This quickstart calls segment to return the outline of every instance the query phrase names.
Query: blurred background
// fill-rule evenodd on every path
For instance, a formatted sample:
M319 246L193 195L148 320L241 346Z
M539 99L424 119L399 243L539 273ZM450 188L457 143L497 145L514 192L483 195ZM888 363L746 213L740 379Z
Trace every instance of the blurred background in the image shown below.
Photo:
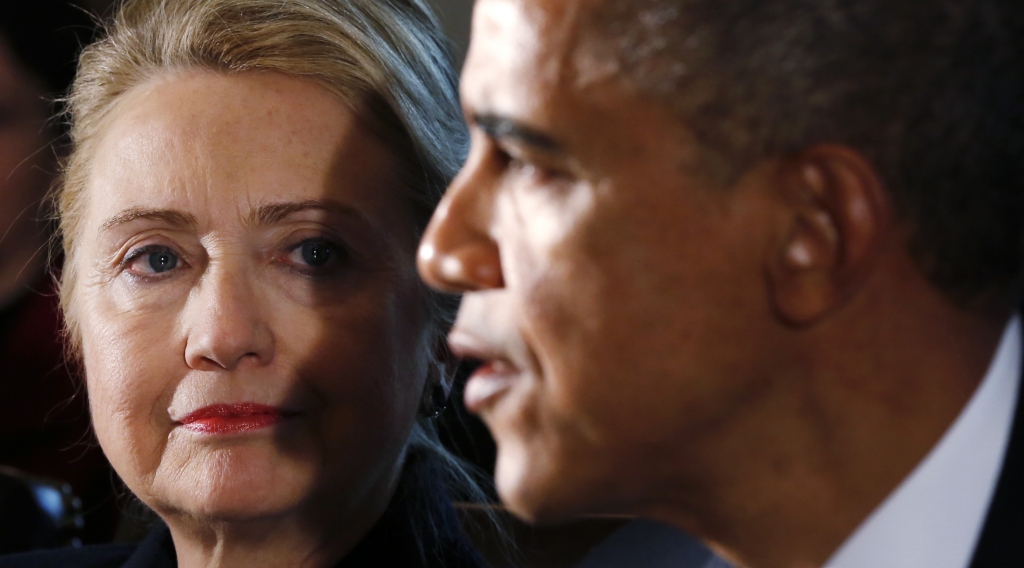
M469 39L470 22L473 0L431 0L438 12L447 33L453 44L457 68L461 67L461 63L464 58Z

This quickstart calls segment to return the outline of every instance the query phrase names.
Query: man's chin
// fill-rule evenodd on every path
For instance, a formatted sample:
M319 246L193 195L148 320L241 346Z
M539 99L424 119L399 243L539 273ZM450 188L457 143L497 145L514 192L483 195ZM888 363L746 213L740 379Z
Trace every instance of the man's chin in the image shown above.
M499 489L498 493L506 509L512 514L526 523L537 525L543 525L558 524L578 516L570 512L568 508L556 505L552 500L546 498L551 495L543 495L539 496L533 495L526 496L520 491L515 491L508 493Z
M554 465L550 460L533 460L526 458L521 454L514 456L500 450L495 470L495 481L498 494L507 510L520 519L531 524L558 524L593 512L590 503L580 490L580 485L572 482L571 476L554 474L559 468L544 467Z

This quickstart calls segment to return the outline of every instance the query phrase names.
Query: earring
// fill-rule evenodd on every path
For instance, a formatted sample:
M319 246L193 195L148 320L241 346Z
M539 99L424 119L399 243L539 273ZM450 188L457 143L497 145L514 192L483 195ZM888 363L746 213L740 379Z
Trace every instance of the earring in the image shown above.
M445 390L442 384L438 382L428 385L423 394L420 411L422 415L432 419L437 418L446 409L448 400Z

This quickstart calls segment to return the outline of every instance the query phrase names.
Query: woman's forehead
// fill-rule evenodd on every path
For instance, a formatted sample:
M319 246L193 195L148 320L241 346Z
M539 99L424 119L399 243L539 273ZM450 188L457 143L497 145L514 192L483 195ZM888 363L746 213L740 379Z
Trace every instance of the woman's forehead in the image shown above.
M398 201L400 190L391 153L351 110L314 82L278 74L258 73L231 75L206 72L166 78L138 86L119 101L98 144L89 182L90 198L104 216L135 208L165 208L187 210L198 217L228 208L250 217L261 205L285 202L330 201L345 203L374 217L401 206Z

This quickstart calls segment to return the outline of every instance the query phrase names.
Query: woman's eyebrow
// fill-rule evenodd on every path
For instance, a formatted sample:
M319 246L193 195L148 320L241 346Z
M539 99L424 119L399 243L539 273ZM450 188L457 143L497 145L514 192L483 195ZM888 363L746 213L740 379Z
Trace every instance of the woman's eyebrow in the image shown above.
M307 200L302 201L265 204L254 209L247 218L247 223L252 226L265 226L278 223L294 213L311 210L320 210L364 222L369 222L357 208L331 200ZM119 212L102 223L99 232L104 232L137 220L151 220L160 221L179 229L195 229L199 223L193 215L179 210L133 207Z
M198 224L196 218L190 214L176 210L141 208L133 207L122 211L104 221L100 228L100 233L105 232L130 222L138 220L152 220L161 221L179 229L194 229Z
M311 210L318 210L336 214L363 222L367 222L366 218L360 211L353 207L333 200L326 199L322 200L311 200L265 204L253 209L247 220L251 226L265 226L277 223L295 213Z

